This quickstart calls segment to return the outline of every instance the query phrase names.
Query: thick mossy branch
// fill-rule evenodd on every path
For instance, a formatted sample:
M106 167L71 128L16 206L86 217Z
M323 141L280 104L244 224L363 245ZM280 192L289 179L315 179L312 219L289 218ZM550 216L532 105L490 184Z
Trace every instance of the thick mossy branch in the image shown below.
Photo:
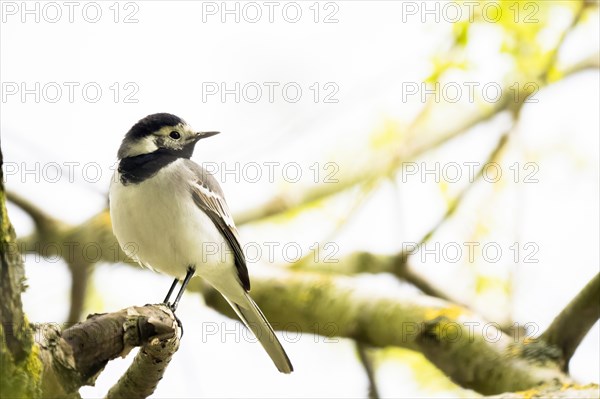
M588 332L600 317L600 273L598 273L575 297L559 314L540 338L548 344L559 348L562 352L563 369L568 370L569 361L579 345Z
M149 373L139 376L133 375L134 381L136 376L140 378L139 386L147 388L143 391L152 393L162 375L165 366L178 346L177 324L171 311L163 305L147 305L143 307L132 307L108 314L91 315L87 320L62 331L55 325L39 325L37 331L42 340L39 344L40 354L43 364L43 392L46 397L66 396L74 394L82 385L92 385L109 360L126 356L132 348L139 346L151 348L164 345L170 349L165 352L157 351L153 364L158 360L165 362L159 373ZM137 357L132 367L141 361Z
M574 384L549 384L542 387L516 392L500 394L500 395L489 396L489 398L500 399L575 399L587 399L600 397L600 390L597 384L580 385Z
M24 283L25 279L23 260L20 253L15 250L15 233L8 216L5 201L4 179L2 166L3 162L3 156L0 148L0 322L0 397L4 398L19 397L34 397L40 395L40 363L35 353L33 342L33 332L26 318L22 308L21 294L25 287Z
M309 332L327 336L352 338L364 344L377 347L397 346L419 351L453 380L462 386L487 394L528 389L552 381L571 383L570 379L559 368L555 351L547 355L543 350L529 351L530 345L544 345L534 341L524 343L513 339L500 331L497 324L484 320L466 309L442 300L421 295L379 292L373 285L372 281L348 277L321 275L297 272L291 273L282 272L271 276L254 276L252 295L276 329L298 332ZM193 282L189 289L203 291L207 304L219 311L233 316L227 303L219 293L198 282Z

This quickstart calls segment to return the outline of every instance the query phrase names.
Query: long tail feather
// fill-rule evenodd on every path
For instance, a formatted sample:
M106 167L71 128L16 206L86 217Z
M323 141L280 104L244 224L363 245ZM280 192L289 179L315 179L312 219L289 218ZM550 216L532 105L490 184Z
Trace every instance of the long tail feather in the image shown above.
M247 327L252 331L271 358L280 372L287 374L293 372L293 367L284 349L275 334L271 326L258 306L248 294L244 292L244 298L246 303L238 304L225 297L234 310Z

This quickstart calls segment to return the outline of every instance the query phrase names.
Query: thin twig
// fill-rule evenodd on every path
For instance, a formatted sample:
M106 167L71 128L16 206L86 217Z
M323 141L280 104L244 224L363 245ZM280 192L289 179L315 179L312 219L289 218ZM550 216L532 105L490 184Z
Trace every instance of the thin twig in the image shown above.
M359 211L377 186L379 179L373 181L367 182L360 186L360 193L355 197L353 202L346 213L346 217L338 221L334 227L329 233L324 240L320 241L317 247L313 249L291 266L292 269L303 269L310 259L318 258L317 254L323 250L323 244L325 244L333 242L347 224L356 217Z
M556 65L558 57L559 52L565 40L568 36L581 20L583 16L586 9L592 5L584 0L580 5L569 25L561 34L556 44L550 54L546 66L542 72L540 78L543 82L547 83L549 79L549 75L552 70Z
M32 202L18 194L12 191L6 191L6 199L20 208L30 216L38 230L45 230L54 228L55 226L64 225L64 224L53 217Z
M80 320L84 307L87 290L92 269L92 265L84 262L73 262L68 264L71 275L71 280L70 307L67 319L67 323L73 323Z
M473 188L483 175L483 172L487 164L497 161L506 145L512 128L501 136L496 145L486 160L479 169L472 181L467 184L451 202L451 204L440 219L419 241L418 246L422 246L432 238L439 229L442 226L454 215L469 191ZM425 294L447 300L453 300L442 291L433 286L426 280L409 269L408 264L410 256L410 252L404 252L397 255L394 267L394 274L400 278L411 283L421 290Z
M496 145L471 182L464 187L454 199L452 199L451 203L442 217L422 238L418 244L421 245L429 241L434 234L438 231L440 227L454 215L462 202L471 190L482 177L486 166L497 161L499 158L508 141L510 133L514 127L514 125L506 132L502 134Z
M364 344L359 342L355 342L356 349L361 363L364 369L369 383L368 392L368 399L377 399L380 397L377 386L372 360L367 352L367 349Z
M383 174L389 174L400 167L405 162L415 159L429 151L432 151L455 138L463 134L480 123L488 120L507 108L509 96L497 102L493 109L470 118L457 127L446 133L434 138L430 142L420 145L416 145L406 149L402 149L399 153L395 154L383 168L364 168L362 172L346 178L341 178L337 184L321 184L307 189L303 192L291 195L282 192L256 208L233 215L237 225L247 224L272 217L334 195L347 190L357 185L376 179Z

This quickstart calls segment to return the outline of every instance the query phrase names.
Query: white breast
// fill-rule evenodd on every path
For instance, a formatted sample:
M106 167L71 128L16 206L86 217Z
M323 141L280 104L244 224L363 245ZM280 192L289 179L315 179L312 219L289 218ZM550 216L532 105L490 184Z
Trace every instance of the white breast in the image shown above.
M237 280L233 254L228 245L214 224L206 214L195 205L189 190L189 185L175 168L182 167L180 159L162 169L154 176L138 184L122 185L116 172L110 188L110 211L114 233L125 252L145 266L177 278L183 278L189 266L196 266L197 274L203 276L214 285L229 285Z

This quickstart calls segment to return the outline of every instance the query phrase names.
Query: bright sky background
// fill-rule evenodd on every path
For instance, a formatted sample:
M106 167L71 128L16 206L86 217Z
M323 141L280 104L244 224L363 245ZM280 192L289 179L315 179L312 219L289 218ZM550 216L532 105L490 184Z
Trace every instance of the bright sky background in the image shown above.
M114 22L113 2L99 2L103 14L97 23L87 23L77 7L71 24L65 7L60 22L50 23L4 13L0 33L1 125L3 158L17 169L5 179L7 188L25 196L52 215L72 223L80 223L106 206L108 187L121 138L135 121L153 112L173 112L200 130L218 130L223 133L198 147L193 159L231 168L253 162L297 162L304 177L299 183L285 183L281 168L276 168L274 183L265 178L256 183L220 176L233 213L254 207L282 189L296 190L311 184L314 163L337 162L342 177L371 154L370 135L390 123L407 124L422 104L418 101L402 102L403 82L420 82L432 71L431 54L448 47L450 24L410 18L402 24L403 2L342 1L320 6L319 23L314 23L313 2L299 2L303 15L298 23L286 22L281 13L285 1L275 11L273 24L267 21L268 8L262 7L263 19L257 23L220 21L219 15L205 15L200 1L120 3L118 23ZM481 224L488 229L487 240L518 236L519 243L534 242L539 246L538 264L520 264L515 269L514 301L496 306L498 297L478 298L475 306L501 318L508 307L517 323L533 322L542 329L598 270L599 214L599 79L597 70L581 73L538 93L539 103L525 106L509 158L519 162L537 161L539 184L517 184L488 202L495 187L482 186L456 216L465 222L453 222L439 234L438 241L468 241L470 224ZM258 344L244 341L242 325L200 305L197 295L186 295L178 312L185 325L185 339L153 397L364 397L367 383L350 341L325 342L324 338L305 334L298 340L280 334L297 371L291 376L278 375ZM393 254L403 242L417 240L437 219L444 203L438 185L413 181L382 184L336 239L341 255L358 249ZM85 311L100 312L161 300L172 279L148 271L119 265L98 265L93 280L93 306ZM33 321L63 321L68 305L69 276L65 264L27 257L28 290L24 296L26 312ZM289 226L278 224L240 229L243 241L298 241L306 251L314 241L326 242L339 219L355 202L352 196L343 196L332 206L317 209ZM399 356L378 356L381 395L392 397L455 396L456 392L420 384ZM502 115L423 159L427 161L483 161L508 120ZM475 80L485 82L498 80L506 66L494 58L499 37L493 27L479 33L470 45L478 66ZM570 364L573 375L582 382L599 381L599 331L597 323ZM567 42L560 61L568 64L599 51L597 14ZM465 296L464 265L417 264L418 270L458 298ZM264 88L262 99L255 103L209 96L203 102L203 86L257 82ZM131 357L110 363L95 386L80 390L85 397L101 397L129 364ZM6 89L23 82L30 87L56 82L63 88L61 100L50 103L51 90L36 103L34 96L7 95ZM8 208L19 235L29 232L32 224L16 207ZM376 289L400 290L400 284L387 276L366 276ZM322 97L337 86L336 103L313 102L311 86L317 81ZM290 82L303 89L299 102L285 101L280 88ZM90 83L103 89L98 102L85 101L80 88ZM559 8L551 17L556 26L567 24L571 13ZM214 325L232 333L223 340L205 333ZM273 103L269 101L265 82L278 82ZM71 103L64 82L79 82ZM51 183L55 170L52 161L64 167L60 180ZM322 23L323 18L334 10L338 23ZM137 23L122 23L124 17L134 10ZM23 170L37 167L40 181ZM134 87L136 103L124 102ZM68 162L76 162L73 175L68 175ZM204 8L221 3L204 2ZM102 173L95 179L96 164Z

